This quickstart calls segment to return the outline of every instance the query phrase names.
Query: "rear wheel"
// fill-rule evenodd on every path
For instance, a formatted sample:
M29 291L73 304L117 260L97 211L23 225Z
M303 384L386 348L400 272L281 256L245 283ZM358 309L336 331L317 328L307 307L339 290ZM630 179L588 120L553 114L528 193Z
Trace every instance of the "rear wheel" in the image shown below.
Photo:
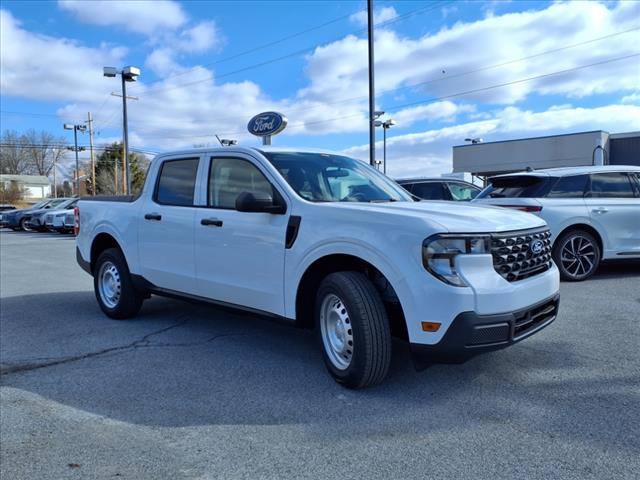
M575 230L564 233L560 236L554 244L553 255L554 260L560 272L561 278L568 281L581 281L586 279L593 275L598 268L601 258L601 253L599 245L594 236L588 232L583 230Z
M99 306L106 315L115 319L124 319L133 317L139 312L144 298L142 294L135 289L126 261L121 251L116 248L110 248L101 253L96 262L94 273L94 290Z
M387 314L379 294L366 276L359 272L339 272L328 275L321 284L316 299L316 327L326 367L337 382L354 389L380 384L387 374L391 359L391 336Z

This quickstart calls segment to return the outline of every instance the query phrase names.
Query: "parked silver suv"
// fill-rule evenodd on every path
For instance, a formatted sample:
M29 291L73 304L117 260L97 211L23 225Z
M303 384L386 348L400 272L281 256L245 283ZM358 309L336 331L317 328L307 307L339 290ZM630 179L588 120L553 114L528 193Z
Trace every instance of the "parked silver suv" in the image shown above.
M553 246L553 256L563 279L574 281L584 280L593 274L602 260L626 258L640 258L640 167L628 166L589 166L583 167L560 168L501 175L489 179L489 184L473 202L513 208L538 215L546 221L552 234Z

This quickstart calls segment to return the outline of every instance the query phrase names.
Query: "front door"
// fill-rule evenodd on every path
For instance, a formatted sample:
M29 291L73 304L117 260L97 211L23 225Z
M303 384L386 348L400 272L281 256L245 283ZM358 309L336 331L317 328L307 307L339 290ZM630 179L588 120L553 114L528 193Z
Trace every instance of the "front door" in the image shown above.
M194 237L194 221L197 208L194 205L194 199L197 174L200 161L199 157L165 159L158 167L158 177L153 195L147 198L140 213L138 251L142 276L156 286L174 291L193 294L195 286Z
M284 314L283 276L284 268L285 238L288 218L287 214L240 212L235 209L236 198L243 192L275 194L275 188L268 178L268 173L260 168L256 161L248 156L225 155L211 157L206 190L206 207L197 209L195 223L195 252L198 295L215 300L278 314Z

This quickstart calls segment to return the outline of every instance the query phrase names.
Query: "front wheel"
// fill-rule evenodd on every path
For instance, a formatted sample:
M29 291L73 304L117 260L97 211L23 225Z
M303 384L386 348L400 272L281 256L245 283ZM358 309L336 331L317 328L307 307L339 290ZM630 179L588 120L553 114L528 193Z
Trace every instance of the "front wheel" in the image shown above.
M379 294L366 276L359 272L339 272L328 275L321 283L316 299L316 327L326 367L335 380L347 387L356 389L374 385L383 381L387 374L391 359L391 336L387 314Z
M564 233L556 240L553 250L553 258L560 272L561 279L569 281L581 281L586 279L593 275L598 267L601 259L601 253L599 245L593 235L588 232L581 230L575 230Z
M111 248L101 253L96 262L94 273L94 289L96 298L101 309L109 317L115 319L124 319L133 317L138 313L142 305L143 297L135 288L124 256L119 249Z

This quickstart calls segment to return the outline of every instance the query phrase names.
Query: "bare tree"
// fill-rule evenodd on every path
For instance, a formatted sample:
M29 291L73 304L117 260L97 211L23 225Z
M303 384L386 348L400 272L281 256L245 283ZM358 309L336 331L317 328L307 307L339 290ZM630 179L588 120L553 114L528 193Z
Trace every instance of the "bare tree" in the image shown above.
M48 176L51 172L55 163L61 159L65 152L65 139L61 137L56 137L51 133L44 131L37 132L32 128L23 134L21 138L26 152L26 160L28 164L28 170L31 174Z
M99 193L103 195L114 195L116 194L114 177L113 172L103 169L97 173L96 178L96 188Z
M28 169L28 165L26 153L23 143L23 139L19 136L17 132L8 130L3 132L1 139L0 152L0 174L15 174L17 175L25 173Z

